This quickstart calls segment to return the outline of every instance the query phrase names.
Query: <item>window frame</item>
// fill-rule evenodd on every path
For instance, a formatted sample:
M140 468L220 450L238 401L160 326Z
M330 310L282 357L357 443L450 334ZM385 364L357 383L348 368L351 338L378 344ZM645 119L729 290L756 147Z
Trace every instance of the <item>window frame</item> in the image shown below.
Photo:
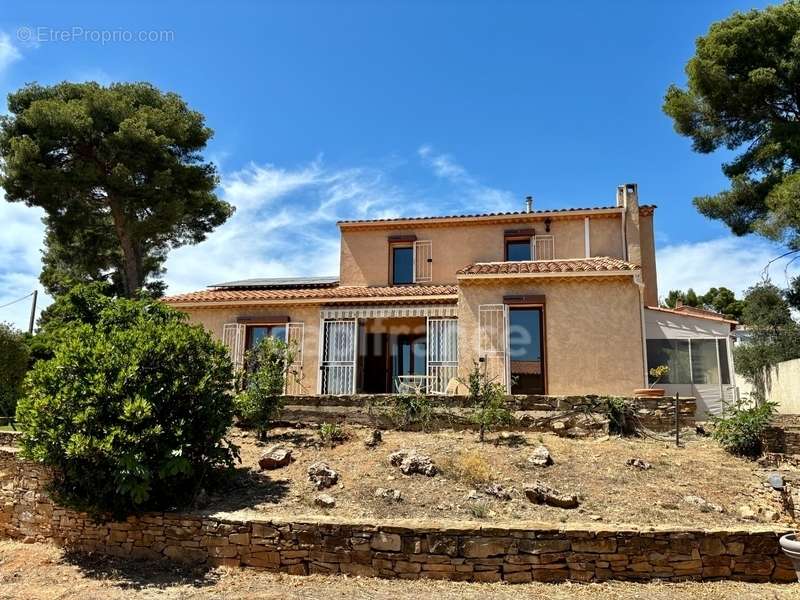
M244 323L245 327L245 340L244 351L246 352L253 349L252 340L253 328L267 328L270 330L281 326L284 330L284 335L281 339L285 342L287 342L288 330L289 321L265 321L263 322L250 322Z
M389 282L390 286L403 286L414 285L414 259L415 261L413 241L401 241L396 242L390 242L389 247ZM395 250L406 249L410 251L410 281L406 282L395 282Z
M661 338L646 338L646 343L661 341L678 342L685 341L688 345L688 363L689 382L660 382L666 385L692 385L715 386L730 386L734 380L734 375L731 367L730 354L730 345L727 337L712 336L714 337ZM693 359L694 352L692 347L694 342L701 342L699 341L715 343L716 353L717 383L701 383L695 382L695 377ZM657 365L650 364L648 359L648 384L654 383L649 373L649 369ZM723 363L722 356L723 346L725 353L724 365L727 371L723 374Z
M527 243L529 255L528 261L534 260L534 247L532 241L535 236L506 236L504 239L504 262L520 262L519 260L511 261L509 258L509 244Z

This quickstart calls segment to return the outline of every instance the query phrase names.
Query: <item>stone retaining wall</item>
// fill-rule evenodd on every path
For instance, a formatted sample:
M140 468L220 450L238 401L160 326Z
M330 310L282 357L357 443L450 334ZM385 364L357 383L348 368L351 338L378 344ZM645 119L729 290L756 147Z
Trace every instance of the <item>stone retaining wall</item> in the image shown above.
M778 425L767 427L763 435L764 444L766 452L775 453L790 454L795 455L800 454L800 427L795 426L791 427Z
M0 431L0 447L4 446L8 447L11 446L16 446L21 433L20 431Z
M33 541L51 541L77 549L133 559L169 560L196 565L244 566L295 574L341 574L407 579L427 578L482 582L641 580L729 579L784 582L795 581L795 573L779 549L778 538L782 532L770 529L734 531L660 528L653 530L620 529L585 526L556 527L548 524L521 522L514 525L401 521L376 524L323 518L286 520L250 520L224 518L220 515L153 513L130 518L122 522L97 523L85 514L54 505L44 490L49 477L48 470L17 458L13 452L0 451L0 532L2 536Z
M395 424L387 413L396 396L389 394L360 394L345 396L288 396L280 418L285 422L321 423L326 422L346 422L390 428ZM566 396L514 395L507 398L507 406L515 415L517 423L515 428L522 430L547 431L551 429L554 422L567 421L563 431L581 425L581 420L602 397L596 396ZM675 429L674 398L622 398L636 407L636 413L643 425L656 431L669 431ZM433 427L462 428L472 427L466 411L470 405L467 396L450 396L430 395L429 399L434 407ZM679 409L681 427L695 427L696 400L692 397L680 398ZM556 418L556 413L566 413L572 411L579 413L570 417ZM585 420L597 423L596 416Z

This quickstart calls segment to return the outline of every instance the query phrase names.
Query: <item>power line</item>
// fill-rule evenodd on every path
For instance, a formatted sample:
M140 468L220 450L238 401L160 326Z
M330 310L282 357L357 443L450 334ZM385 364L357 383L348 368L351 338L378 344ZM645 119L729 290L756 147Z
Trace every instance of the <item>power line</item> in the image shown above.
M0 305L0 309L7 307L26 299L26 298L30 297L35 293L33 292L30 293L22 297L3 305Z

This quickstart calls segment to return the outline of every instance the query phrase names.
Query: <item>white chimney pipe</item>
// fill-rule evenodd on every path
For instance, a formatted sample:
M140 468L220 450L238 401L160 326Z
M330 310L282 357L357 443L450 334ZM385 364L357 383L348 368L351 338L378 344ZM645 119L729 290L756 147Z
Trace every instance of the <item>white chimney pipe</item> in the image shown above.
M533 197L531 196L527 196L525 202L526 207L526 211L524 211L528 213L532 212L533 204Z

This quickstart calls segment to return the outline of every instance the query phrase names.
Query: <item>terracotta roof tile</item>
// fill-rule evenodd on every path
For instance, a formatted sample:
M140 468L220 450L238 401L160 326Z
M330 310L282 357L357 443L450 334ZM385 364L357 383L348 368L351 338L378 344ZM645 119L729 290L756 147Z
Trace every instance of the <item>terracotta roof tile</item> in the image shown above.
M457 286L425 285L414 286L368 287L343 286L323 288L316 287L283 289L210 289L166 297L162 300L168 304L207 303L237 303L253 301L261 303L273 300L279 301L296 300L349 300L393 298L425 298L441 296L451 296L454 301L457 296Z
M634 271L639 270L638 266L617 258L605 257L594 257L583 259L568 259L529 261L476 263L459 270L458 274L463 276L478 275L563 273Z
M478 213L454 215L418 216L408 217L391 217L376 219L352 220L341 220L336 223L340 225L379 223L401 221L425 221L445 219L455 219L453 220L498 217L505 217L539 215L554 213L566 213L592 211L606 211L615 209L620 207L614 206L600 206L598 207L589 207L557 208L541 210L535 210L530 212L524 211L515 211L484 213ZM641 205L639 210L651 215L656 207L655 205Z
M736 325L738 321L728 318L724 315L716 312L697 308L684 306L679 308L674 309L663 307L647 306L646 309L656 311L691 317L701 318L725 322Z

